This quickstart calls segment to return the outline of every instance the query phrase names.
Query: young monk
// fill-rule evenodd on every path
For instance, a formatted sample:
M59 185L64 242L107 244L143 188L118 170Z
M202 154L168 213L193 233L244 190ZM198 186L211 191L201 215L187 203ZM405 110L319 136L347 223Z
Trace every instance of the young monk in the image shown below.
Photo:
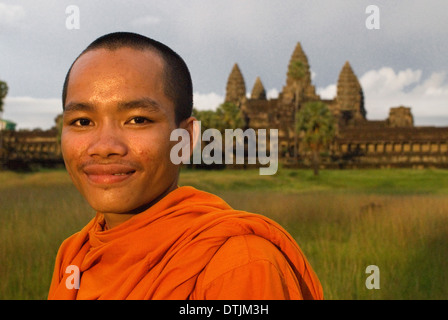
M64 241L57 254L54 272L48 298L53 299L323 299L320 282L294 239L278 224L260 215L235 210L217 196L189 187L178 187L179 167L170 161L170 150L176 142L170 141L170 133L177 128L183 128L193 135L192 100L192 86L190 74L183 60L167 46L138 34L128 33L112 33L97 39L82 52L72 65L66 77L63 90L63 108L62 151L66 167L75 185L98 214L80 231Z

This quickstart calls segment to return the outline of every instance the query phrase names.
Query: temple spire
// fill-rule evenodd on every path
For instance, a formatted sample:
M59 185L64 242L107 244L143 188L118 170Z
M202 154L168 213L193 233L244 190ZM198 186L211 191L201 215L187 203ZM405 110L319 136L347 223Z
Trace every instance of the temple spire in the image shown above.
M287 108L293 106L297 109L302 102L312 100L318 100L319 98L311 81L311 74L309 62L300 42L298 42L291 56L288 67L287 74L286 84L283 88L281 95L282 104Z
M310 68L307 56L303 50L300 42L298 42L292 55L288 66L287 79L287 86L289 86L295 81L297 81L296 77L297 75L297 71L295 76L290 72L295 69L297 70L297 66L299 66L301 70L302 76L302 80L300 80L305 86L311 84L311 77Z
M358 79L353 70L349 62L346 61L339 75L337 86L337 100L340 112L351 112L354 118L361 118L365 119L366 115L366 111L364 107L364 100L363 91Z
M264 87L261 81L260 77L257 77L251 93L251 98L254 99L262 100L266 100L266 92Z
M237 63L235 63L230 74L227 82L226 91L226 95L225 102L235 103L233 104L239 105L241 100L246 96L246 91L245 82L243 76L239 67Z

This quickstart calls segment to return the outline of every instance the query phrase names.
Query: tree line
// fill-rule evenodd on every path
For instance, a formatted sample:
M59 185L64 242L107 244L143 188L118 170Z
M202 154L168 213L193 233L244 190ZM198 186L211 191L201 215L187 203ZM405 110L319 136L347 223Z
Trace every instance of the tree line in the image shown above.
M8 87L7 83L1 80L0 81L0 112L3 112L4 99L6 96L8 92Z

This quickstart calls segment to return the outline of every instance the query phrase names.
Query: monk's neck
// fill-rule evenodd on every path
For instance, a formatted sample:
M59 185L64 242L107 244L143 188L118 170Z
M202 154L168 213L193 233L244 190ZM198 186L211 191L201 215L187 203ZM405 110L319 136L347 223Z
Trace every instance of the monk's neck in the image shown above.
M166 191L161 194L151 202L140 207L128 213L103 213L105 220L104 230L111 229L125 222L137 214L138 214L147 210L163 198L169 193L178 187L176 180L175 184L171 185Z
M136 214L131 214L111 213L104 213L105 222L104 229L105 230L111 229L119 225L133 217Z

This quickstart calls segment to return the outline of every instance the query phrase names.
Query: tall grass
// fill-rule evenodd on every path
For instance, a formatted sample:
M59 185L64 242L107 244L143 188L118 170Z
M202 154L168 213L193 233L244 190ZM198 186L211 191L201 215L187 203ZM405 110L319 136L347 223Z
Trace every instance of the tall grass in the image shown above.
M64 239L82 228L93 215L92 210L72 185L68 177L64 171L29 174L0 173L0 215L1 219L0 230L0 299L45 299L49 289L56 254L59 246Z
M243 193L223 192L222 197L235 207L254 212L259 212L277 221L291 233L310 261L322 283L326 299L448 299L448 223L448 197L433 195L422 195L398 196L339 193L330 194L322 193L288 194L262 192ZM365 272L368 265L377 265L380 270L380 290L367 290L365 283L368 276Z
M291 233L307 256L321 281L326 299L448 299L448 186L448 170L352 170L348 171L328 170L315 177L311 171L282 169L274 176L260 176L257 171L203 172L199 176L193 171L185 171L180 182L208 190L219 195L235 208L263 214L276 220ZM380 289L367 289L365 283L368 275L365 268L370 265L377 265L380 271Z
M190 185L220 195L235 208L263 214L275 220L285 227L297 241L312 265L321 281L326 299L448 299L448 293L448 197L447 170L421 170L322 171L320 177L313 177L312 172L301 170L280 170L276 176L259 176L257 170L237 171L199 171L185 170L181 175L180 185ZM0 172L0 299L45 299L50 282L55 255L60 244L65 238L82 228L94 215L92 210L72 185L65 171L49 171L26 174ZM380 270L380 289L368 290L365 285L367 275L364 271L368 265L377 265Z

